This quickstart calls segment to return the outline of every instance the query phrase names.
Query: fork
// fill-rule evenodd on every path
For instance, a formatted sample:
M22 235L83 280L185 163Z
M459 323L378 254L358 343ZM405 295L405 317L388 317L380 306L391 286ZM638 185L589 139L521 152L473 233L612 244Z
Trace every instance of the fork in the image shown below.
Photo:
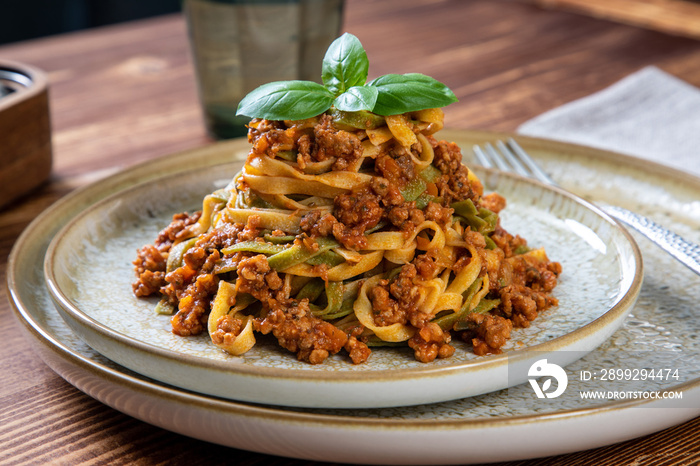
M689 241L662 226L643 216L620 207L607 205L598 207L610 216L639 232L695 273L700 275L700 246ZM495 143L497 150L490 142L483 146L475 145L473 149L477 162L487 168L496 168L502 171L513 172L520 175L535 179L550 185L557 186L556 182L549 177L520 146L514 139L510 138L506 143L500 140Z

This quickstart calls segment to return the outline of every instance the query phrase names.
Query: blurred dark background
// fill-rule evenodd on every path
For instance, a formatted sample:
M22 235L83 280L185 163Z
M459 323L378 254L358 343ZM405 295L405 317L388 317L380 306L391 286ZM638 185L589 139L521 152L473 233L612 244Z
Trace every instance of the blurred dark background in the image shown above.
M7 43L100 26L181 11L181 0L0 0L0 44Z

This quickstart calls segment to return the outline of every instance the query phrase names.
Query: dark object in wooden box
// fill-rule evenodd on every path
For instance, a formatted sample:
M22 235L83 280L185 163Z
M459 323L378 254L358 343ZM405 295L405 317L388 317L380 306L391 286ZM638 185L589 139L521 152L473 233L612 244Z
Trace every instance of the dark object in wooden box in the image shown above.
M46 180L51 173L52 153L48 93L48 82L45 74L36 68L15 62L0 60L0 207L5 207L12 201L34 189Z

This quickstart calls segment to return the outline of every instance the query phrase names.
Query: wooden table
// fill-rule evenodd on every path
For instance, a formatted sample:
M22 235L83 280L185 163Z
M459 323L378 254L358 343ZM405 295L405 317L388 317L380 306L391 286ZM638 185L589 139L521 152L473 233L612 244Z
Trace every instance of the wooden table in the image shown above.
M420 71L444 82L453 89L461 101L445 110L448 127L512 131L521 123L549 109L594 92L647 65L655 65L700 87L700 42L568 13L542 10L527 3L484 0L394 0L374 1L348 0L344 28L360 37L369 54L372 75ZM0 272L4 283L7 257L16 238L34 217L66 193L137 162L208 144L198 105L184 22L176 15L0 47L0 57L25 62L45 70L49 75L55 163L51 180L38 191L0 212ZM0 463L100 464L105 463L153 464L157 463L210 464L236 460L236 464L310 464L230 449L179 436L121 414L83 394L51 371L35 354L20 333L3 290L0 299L0 374ZM690 464L700 460L700 418L643 438L595 450L545 459L512 463L557 465L578 464Z

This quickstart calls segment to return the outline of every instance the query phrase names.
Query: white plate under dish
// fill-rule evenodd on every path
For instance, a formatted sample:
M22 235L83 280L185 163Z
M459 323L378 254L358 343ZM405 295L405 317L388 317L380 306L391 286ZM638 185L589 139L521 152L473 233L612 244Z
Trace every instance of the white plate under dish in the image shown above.
M454 356L427 364L416 361L411 351L394 348L376 348L367 363L355 365L339 353L318 366L302 362L272 341L262 341L241 357L230 356L212 344L207 334L183 339L170 331L170 317L153 313L155 301L135 298L130 285L135 278L131 262L138 248L151 242L176 213L200 209L203 196L227 184L241 166L241 161L212 166L208 159L201 168L191 169L191 160L203 160L199 152L194 149L180 171L123 190L90 206L67 223L50 244L46 257L45 272L49 290L66 322L92 347L113 361L141 374L184 389L234 400L286 406L336 408L376 408L434 403L487 393L527 382L527 371L517 372L512 368L528 366L545 356L565 367L600 345L619 327L636 299L641 285L642 267L640 252L628 233L598 209L567 192L518 177L475 169L487 191L496 191L506 197L509 206L501 213L502 224L507 230L525 237L533 247L544 246L551 259L561 262L564 271L554 293L560 305L541 314L528 329L514 329L503 354L476 357L465 343L458 342ZM166 157L156 171L176 163Z
M70 195L39 216L18 239L8 262L8 286L14 311L32 345L45 362L67 381L94 398L133 417L180 434L236 448L315 461L385 464L463 464L514 460L554 455L607 445L658 431L700 415L700 365L686 359L700 350L697 307L700 297L697 277L640 237L645 263L645 284L631 314L608 341L578 362L581 367L630 367L630 359L638 360L642 349L644 363L654 367L662 356L674 353L685 374L682 382L668 388L683 391L683 405L670 410L668 401L606 402L591 400L543 405L520 396L522 387L450 402L403 408L359 410L306 410L257 406L200 395L160 384L113 363L86 345L58 316L46 287L42 266L48 243L64 223L85 208L73 200L90 194L93 201L129 186L134 171L110 179L99 187L92 186ZM700 179L634 159L586 148L529 138L517 138L565 186L599 202L614 202L663 222L693 241L700 242ZM483 132L450 132L448 137L464 147L508 136ZM143 182L154 176L149 162L137 168ZM230 145L211 147L208 156L214 157ZM508 448L503 448L503 439L508 439Z

